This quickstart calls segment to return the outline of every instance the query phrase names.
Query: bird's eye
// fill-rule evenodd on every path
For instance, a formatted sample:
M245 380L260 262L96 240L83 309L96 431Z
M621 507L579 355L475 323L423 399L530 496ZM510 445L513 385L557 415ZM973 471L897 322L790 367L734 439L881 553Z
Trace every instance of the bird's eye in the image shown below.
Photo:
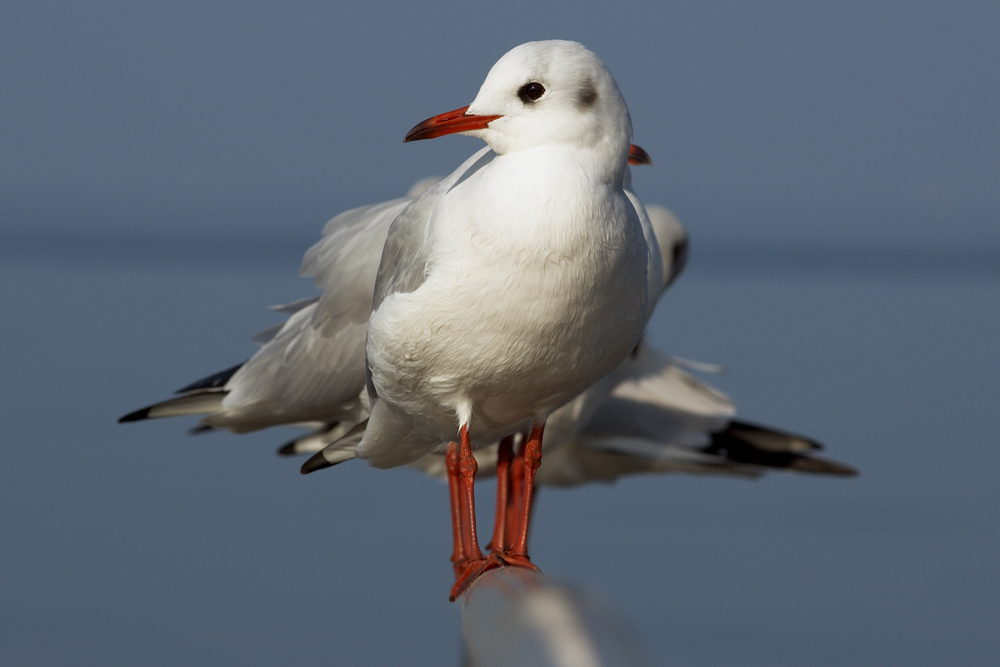
M545 93L545 88L540 83L534 82L530 82L521 87L518 92L518 97L526 104L536 101Z

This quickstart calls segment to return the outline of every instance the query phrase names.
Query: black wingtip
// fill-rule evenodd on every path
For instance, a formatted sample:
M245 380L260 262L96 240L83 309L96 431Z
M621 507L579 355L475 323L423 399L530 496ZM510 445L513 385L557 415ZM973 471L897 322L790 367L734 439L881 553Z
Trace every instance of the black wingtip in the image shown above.
M125 423L143 420L149 418L151 407L146 407L128 414L118 419L118 423Z
M800 472L831 475L843 477L855 477L859 475L859 470L851 466L827 459L816 457L800 457L786 466L790 469Z
M722 457L729 461L768 468L789 470L797 472L845 477L853 477L859 474L858 470L851 466L827 459L811 455L823 447L814 440L772 429L734 420L725 431L712 434L712 442L701 450L708 454ZM808 447L806 453L790 450L777 450L770 448L775 438L793 440Z
M232 377L246 362L241 363L201 379L186 386L174 392L177 394L189 393L195 391L217 389L222 389Z
M332 464L326 460L321 451L316 453L305 462L300 469L300 473L304 475L309 474L318 470L324 469L332 466Z
M295 455L299 453L295 450L295 446L298 440L293 440L286 443L280 447L277 451L277 456L287 457Z

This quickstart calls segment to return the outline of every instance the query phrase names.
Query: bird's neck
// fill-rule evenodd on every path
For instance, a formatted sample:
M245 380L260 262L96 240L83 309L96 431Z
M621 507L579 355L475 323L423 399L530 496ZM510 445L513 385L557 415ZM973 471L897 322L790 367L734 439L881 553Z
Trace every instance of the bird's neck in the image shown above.
M559 147L546 147L499 156L468 179L456 185L441 205L449 211L440 210L435 232L446 236L465 237L485 247L501 241L503 247L514 253L541 253L572 254L597 242L602 243L623 234L623 212L629 208L622 186L625 168L618 170L605 166L603 172L587 152Z
M619 191L623 189L628 163L627 145L623 151L609 144L583 148L562 144L552 144L500 155L490 169L504 174L503 179L511 181L519 180L527 190L549 190L550 196L559 194L559 189L578 187L584 192L605 186Z

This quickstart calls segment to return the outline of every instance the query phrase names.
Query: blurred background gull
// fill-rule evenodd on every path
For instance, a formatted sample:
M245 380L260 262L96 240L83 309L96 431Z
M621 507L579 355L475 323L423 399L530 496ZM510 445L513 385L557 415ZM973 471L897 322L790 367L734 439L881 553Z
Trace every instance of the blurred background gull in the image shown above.
M447 173L482 144L466 137L403 146L402 135L422 118L471 100L490 65L512 46L532 39L575 38L599 55L622 86L640 144L655 162L633 173L640 198L673 208L692 236L689 267L659 305L646 338L661 350L726 366L727 374L705 378L732 397L743 418L810 435L862 472L851 480L772 474L758 480L647 475L542 495L531 554L547 573L589 585L627 609L649 653L672 665L992 664L1000 646L998 445L994 424L1000 405L1000 123L1000 11L994 3L669 3L509 3L480 8L434 1L416 4L9 2L0 7L0 255L4 394L0 477L0 662L7 664L275 664L455 664L459 653L459 613L445 596L451 578L444 487L410 470L374 471L356 461L305 479L273 449L295 431L188 438L173 419L126 429L116 417L212 371L240 362L256 349L248 335L284 319L264 308L310 293L296 269L326 220L346 208L396 197L422 176Z

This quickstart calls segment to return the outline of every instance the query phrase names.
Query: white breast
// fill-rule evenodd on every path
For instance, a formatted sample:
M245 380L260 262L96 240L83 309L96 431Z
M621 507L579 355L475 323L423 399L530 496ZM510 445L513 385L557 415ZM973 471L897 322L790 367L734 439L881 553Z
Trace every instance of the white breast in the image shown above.
M441 440L453 439L460 423L469 419L474 440L490 442L536 417L543 417L609 372L632 350L645 324L647 251L639 221L621 189L591 182L562 149L498 159L457 186L439 201L431 217L427 240L433 248L425 282L414 292L391 294L374 313L369 324L368 358L378 396L400 411L424 419Z

